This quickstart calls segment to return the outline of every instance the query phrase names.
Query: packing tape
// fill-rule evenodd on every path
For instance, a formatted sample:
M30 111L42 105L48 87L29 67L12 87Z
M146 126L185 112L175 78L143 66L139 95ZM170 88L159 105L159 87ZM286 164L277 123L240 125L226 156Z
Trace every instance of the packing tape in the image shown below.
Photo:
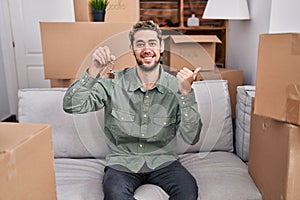
M1 179L0 184L0 199L18 199L17 196L18 185L17 178L17 169L16 165L17 163L16 154L15 150L1 150L0 157L1 161L0 170ZM10 191L13 187L14 191Z
M7 175L8 180L12 181L16 181L17 173L17 163L16 154L15 150L11 150L6 152L8 155L8 161L7 165L8 169L8 177Z

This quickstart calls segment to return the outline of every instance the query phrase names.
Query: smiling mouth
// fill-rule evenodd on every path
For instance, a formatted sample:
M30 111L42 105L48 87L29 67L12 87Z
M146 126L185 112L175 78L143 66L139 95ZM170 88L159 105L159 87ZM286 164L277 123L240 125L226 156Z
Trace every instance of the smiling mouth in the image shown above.
M147 60L151 60L156 57L154 56L142 56L142 59Z
M156 57L156 56L155 52L146 52L142 54L141 57L142 59L146 60L150 60Z

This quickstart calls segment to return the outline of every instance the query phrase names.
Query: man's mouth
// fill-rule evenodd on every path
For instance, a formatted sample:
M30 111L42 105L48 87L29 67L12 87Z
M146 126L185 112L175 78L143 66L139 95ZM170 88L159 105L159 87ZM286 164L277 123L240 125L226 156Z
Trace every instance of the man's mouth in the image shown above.
M143 56L141 57L145 60L151 60L156 57L154 56Z
M150 52L152 53L145 53L141 55L141 58L145 61L152 61L156 56L154 52Z

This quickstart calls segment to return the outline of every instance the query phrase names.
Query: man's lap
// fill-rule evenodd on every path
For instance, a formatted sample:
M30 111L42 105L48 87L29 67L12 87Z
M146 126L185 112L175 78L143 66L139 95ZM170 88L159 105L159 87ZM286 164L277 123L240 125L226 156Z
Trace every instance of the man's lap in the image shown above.
M170 195L170 199L172 199L172 196L176 199L182 198L180 196L188 197L185 195L191 195L192 197L184 199L197 199L197 197L194 197L197 193L197 185L195 180L191 174L183 167L179 161L174 161L168 165L153 171L144 173L132 173L127 171L119 170L120 168L114 169L116 168L107 166L105 169L105 174L103 180L103 188L105 196L109 199L116 199L121 196L125 196L119 199L133 199L134 191L140 186L144 184L152 184L160 186L164 190ZM116 198L111 196L119 196Z

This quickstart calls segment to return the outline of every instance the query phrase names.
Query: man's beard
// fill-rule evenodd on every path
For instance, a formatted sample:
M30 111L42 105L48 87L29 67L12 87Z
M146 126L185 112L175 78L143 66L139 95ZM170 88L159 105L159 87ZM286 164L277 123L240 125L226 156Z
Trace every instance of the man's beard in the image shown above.
M158 67L160 62L159 60L155 61L155 63L153 65L149 66L145 66L142 61L138 59L135 53L134 54L135 58L138 65L142 71L147 72L153 71L156 67ZM155 55L156 57L156 54Z

